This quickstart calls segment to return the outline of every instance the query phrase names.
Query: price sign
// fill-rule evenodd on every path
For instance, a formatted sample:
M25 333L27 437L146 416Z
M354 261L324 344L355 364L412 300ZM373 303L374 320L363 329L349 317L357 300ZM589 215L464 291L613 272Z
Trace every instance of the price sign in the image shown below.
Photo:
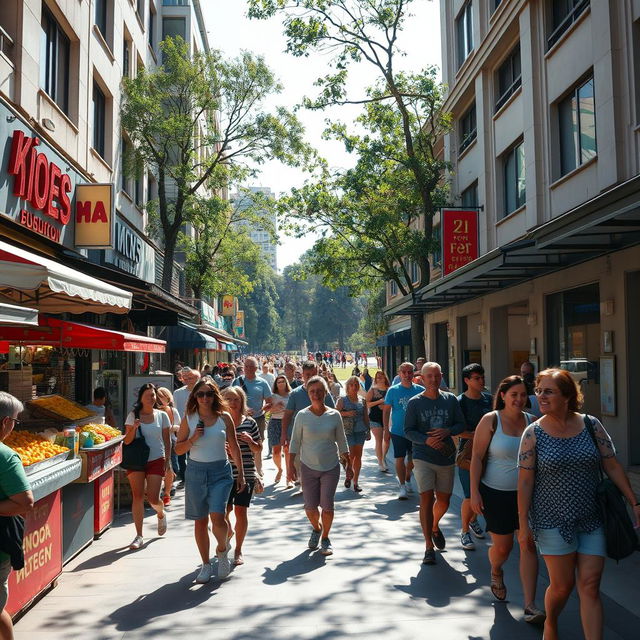
M443 276L451 273L478 258L479 252L478 229L478 210L443 209L441 215Z

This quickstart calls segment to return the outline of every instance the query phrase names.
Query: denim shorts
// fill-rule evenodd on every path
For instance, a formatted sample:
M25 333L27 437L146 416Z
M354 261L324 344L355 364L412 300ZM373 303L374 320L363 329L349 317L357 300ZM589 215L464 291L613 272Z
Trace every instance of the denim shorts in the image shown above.
M470 491L470 470L458 467L458 476L463 490L464 498L467 499L471 498Z
M407 456L412 457L412 441L408 439L398 435L391 433L391 440L393 447L393 454L395 459L401 458L403 459Z
M576 552L585 555L590 555L606 557L606 541L603 527L601 527L591 532L574 532L574 537L572 543L567 543L562 537L558 528L548 529L537 529L535 532L537 545L541 555L564 555Z
M196 520L205 518L212 513L225 514L227 504L233 483L231 466L227 459L210 462L200 462L190 459L185 474L185 519Z
M361 432L356 432L346 435L346 438L348 446L351 447L359 445L361 446L365 443L367 432L363 431Z

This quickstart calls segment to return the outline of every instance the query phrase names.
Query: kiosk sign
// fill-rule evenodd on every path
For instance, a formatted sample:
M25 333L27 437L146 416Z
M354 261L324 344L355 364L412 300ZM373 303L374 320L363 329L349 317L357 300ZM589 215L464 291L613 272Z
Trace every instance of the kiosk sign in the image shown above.
M441 209L442 247L443 277L451 273L478 258L479 252L478 229L478 211L474 209Z
M23 546L25 566L20 570L12 571L9 577L9 597L6 608L10 615L14 615L43 590L62 572L62 538L61 509L61 491L58 490L35 503L34 508L25 518L25 528Z

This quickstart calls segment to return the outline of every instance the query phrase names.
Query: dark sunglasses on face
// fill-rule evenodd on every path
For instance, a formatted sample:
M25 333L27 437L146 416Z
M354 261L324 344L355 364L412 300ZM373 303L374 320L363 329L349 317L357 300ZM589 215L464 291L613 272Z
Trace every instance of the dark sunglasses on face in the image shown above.
M205 391L200 391L195 394L197 399L201 399L206 397L208 398L212 398L214 397L214 393L213 391L209 391L203 392Z

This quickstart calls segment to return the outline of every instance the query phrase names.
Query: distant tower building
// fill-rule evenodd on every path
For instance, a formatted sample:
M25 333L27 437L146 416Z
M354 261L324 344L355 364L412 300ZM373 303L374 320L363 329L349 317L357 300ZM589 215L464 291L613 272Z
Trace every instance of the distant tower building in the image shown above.
M259 226L255 226L248 229L250 239L258 245L261 249L268 262L275 272L277 270L277 245L272 238L268 231ZM235 194L232 199L239 210L244 210L253 204L250 194L246 192L242 194ZM275 194L269 187L248 187L246 191L262 194L270 198L275 198ZM270 221L274 229L277 231L277 214L274 212L270 217Z

